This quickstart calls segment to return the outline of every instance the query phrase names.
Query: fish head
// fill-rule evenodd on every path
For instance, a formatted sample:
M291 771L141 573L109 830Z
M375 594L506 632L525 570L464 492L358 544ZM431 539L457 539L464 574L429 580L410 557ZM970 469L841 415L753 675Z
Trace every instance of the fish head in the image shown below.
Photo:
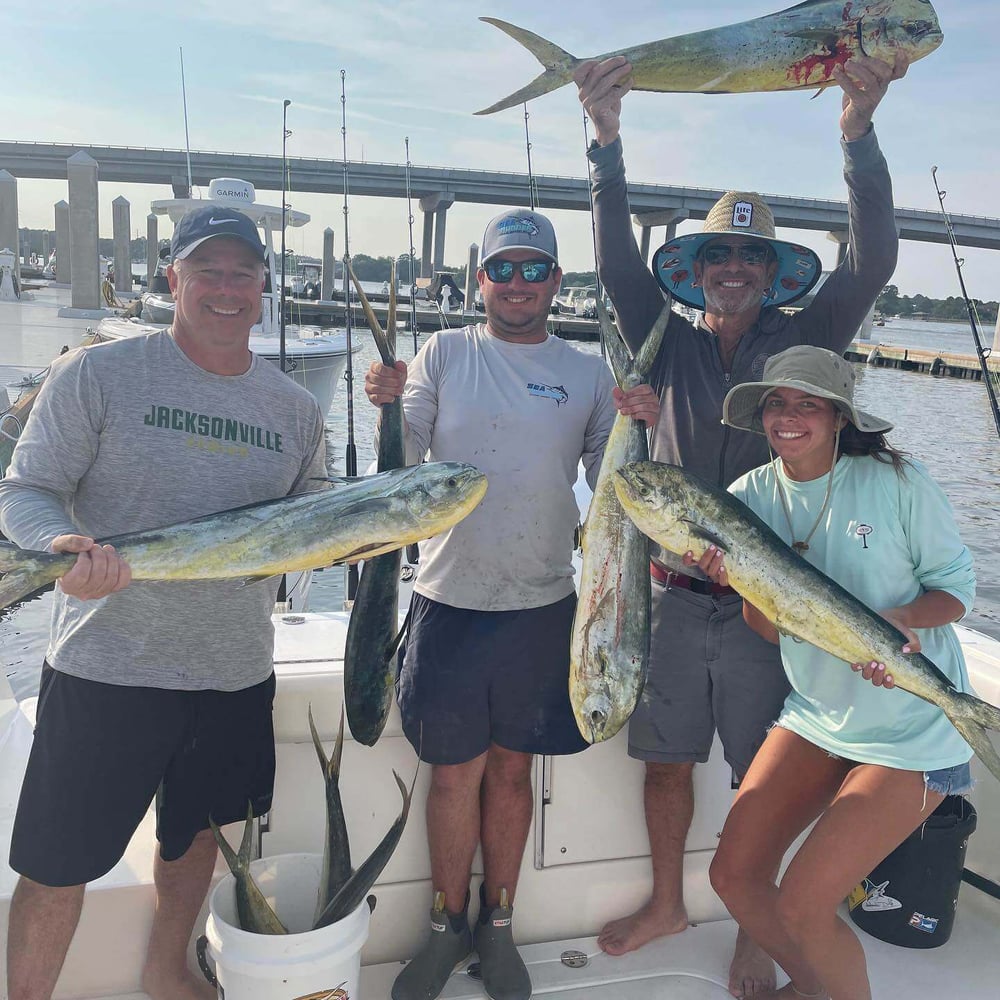
M935 11L930 0L894 0L890 3L884 2L869 5L870 16L861 16L861 31L864 50L871 55L879 55L891 62L895 51L903 51L912 63L930 54L943 43L943 34Z
M591 744L599 742L609 738L617 732L622 723L620 722L610 729L616 715L621 714L615 712L608 695L604 692L595 692L588 695L577 711L577 722L583 736Z
M471 513L484 497L487 487L487 477L475 467L462 462L430 462L414 468L405 490L406 506L411 515L428 529L428 536L442 532L452 527Z
M679 467L651 461L627 463L613 475L614 487L623 509L640 530L650 538L670 551L682 554L690 549L689 531L690 513L695 499L692 495L691 477Z

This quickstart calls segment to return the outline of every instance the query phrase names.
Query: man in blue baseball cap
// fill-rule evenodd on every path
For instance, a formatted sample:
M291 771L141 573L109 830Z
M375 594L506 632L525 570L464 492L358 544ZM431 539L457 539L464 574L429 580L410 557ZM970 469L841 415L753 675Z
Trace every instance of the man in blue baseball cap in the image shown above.
M271 709L275 686L271 619L278 583L132 583L128 564L96 538L146 530L314 487L325 474L324 422L315 399L268 361L251 353L248 340L261 308L264 247L249 216L208 204L187 214L175 228L167 276L176 304L172 328L79 350L55 361L0 487L0 522L4 534L25 548L78 554L55 591L51 636L41 677L37 725L12 833L10 865L20 875L11 903L8 936L8 995L11 1000L51 998L79 918L86 885L115 867L154 798L159 852L153 868L156 904L141 986L152 1000L201 1000L215 993L186 968L187 944L214 871L217 848L207 820L229 823L270 809L275 764ZM190 614L197 607L214 609L207 619Z
M701 313L694 323L675 313L649 377L663 405L651 439L652 459L679 465L722 487L769 459L762 437L721 425L723 399L733 384L760 380L767 358L795 344L808 343L843 353L895 268L897 244L890 177L870 120L892 81L906 73L906 59L899 54L894 65L861 55L833 68L829 79L844 91L840 127L849 199L849 240L845 257L805 308L790 316L777 307L800 300L820 279L820 262L813 250L776 238L773 215L759 194L730 191L710 210L702 232L672 238L656 253L652 275L641 256L632 233L620 134L621 100L631 87L631 67L623 56L580 64L575 73L580 99L596 129L591 151L599 274L616 308L621 333L636 351L663 307L664 292ZM743 776L789 690L777 651L744 625L740 596L654 546L651 565L653 607L649 669L645 689L630 723L629 754L646 762L645 806L653 868L652 898L635 913L607 924L597 940L603 951L619 956L659 936L680 932L688 925L682 890L684 844L694 809L693 772L695 763L707 761L716 731L735 775ZM729 990L738 998L774 990L774 964L741 930L730 972ZM750 155L749 133L731 141L732 150Z

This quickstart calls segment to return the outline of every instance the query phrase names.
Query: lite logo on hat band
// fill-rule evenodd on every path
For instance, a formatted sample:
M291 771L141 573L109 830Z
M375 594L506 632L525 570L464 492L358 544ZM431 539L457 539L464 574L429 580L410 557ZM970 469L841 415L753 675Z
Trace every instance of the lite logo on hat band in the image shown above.
M739 228L748 228L752 226L753 212L753 207L750 203L743 201L739 201L734 205L732 219L732 226Z

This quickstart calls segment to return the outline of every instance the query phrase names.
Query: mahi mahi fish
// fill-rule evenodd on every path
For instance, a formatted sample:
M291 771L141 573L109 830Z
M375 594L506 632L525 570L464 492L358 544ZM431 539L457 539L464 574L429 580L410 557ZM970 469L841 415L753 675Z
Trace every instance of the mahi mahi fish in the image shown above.
M912 62L931 54L944 38L930 0L809 0L783 11L740 23L665 39L592 57L601 60L621 54L632 66L633 89L657 92L732 93L822 89L835 83L832 70L857 54L875 56L891 64L899 51ZM476 114L487 114L507 109L557 89L570 82L576 69L583 61L530 31L494 18L480 18L496 26L527 48L546 70L524 88Z
M265 934L288 934L287 930L256 883L250 871L253 833L253 813L252 804L248 802L248 810L240 849L238 853L233 851L218 826L210 817L209 824L221 851L234 877L237 914L241 929L252 933Z
M807 642L848 663L879 661L893 675L895 685L939 707L995 776L1000 780L1000 759L986 730L1000 730L1000 709L959 690L937 666L921 653L905 654L900 651L907 640L904 634L785 544L778 535L738 499L676 466L644 461L624 467L615 475L615 488L625 510L645 534L678 555L691 551L697 560L712 543L724 552L729 584L778 628L779 632Z
M618 413L609 436L582 534L583 555L578 600L571 637L569 689L571 703L580 733L590 743L612 738L631 716L644 685L649 648L650 586L648 541L623 511L613 488L613 473L624 464L649 458L645 423ZM628 390L646 381L661 344L672 311L668 299L635 359L629 356L601 301L597 303L605 344L618 387Z
M344 685L347 716L353 738L368 746L374 745L384 729L393 700L395 676L395 653L401 640L398 618L398 597L402 550L397 550L365 560L350 617L344 653ZM405 445L402 400L398 397L381 405L377 471L384 472L405 466ZM385 331L381 326L349 263L348 267L383 363L392 367L396 360L396 276L393 263L390 276L390 296Z
M292 571L323 567L347 560L374 556L433 536L457 524L479 504L487 489L486 477L471 465L454 462L431 463L350 480L330 488L263 501L162 528L114 536L100 541L113 545L130 567L133 579L170 581L239 579L249 582ZM0 609L61 578L75 564L76 554L52 554L22 549L9 543L0 543Z

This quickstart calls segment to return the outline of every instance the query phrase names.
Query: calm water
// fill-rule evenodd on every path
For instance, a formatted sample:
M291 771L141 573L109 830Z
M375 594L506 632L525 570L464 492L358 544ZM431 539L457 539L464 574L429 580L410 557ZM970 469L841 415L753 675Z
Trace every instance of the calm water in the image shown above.
M921 459L944 488L954 507L964 539L975 556L978 584L975 609L964 623L1000 639L1000 508L995 501L1000 493L1000 446L982 384L858 365L860 379L856 398L860 406L894 421L897 428L889 438L899 448ZM18 698L34 693L48 632L49 596L45 596L0 614L0 658ZM905 322L895 320L873 331L872 341L912 347L974 354L969 326L955 323ZM45 365L64 343L77 343L65 321L55 320L30 334L10 334L0 321L0 364ZM354 431L359 469L362 473L374 459L372 440L376 412L363 394L363 375L378 354L366 326L354 325L360 348L354 355ZM332 472L344 473L348 429L346 385L339 388L327 421L328 460ZM340 609L344 596L344 570L337 568L316 574L310 596L312 610ZM400 333L399 356L407 361L414 355L412 335ZM579 344L580 349L597 352L597 344ZM985 333L988 344L993 339L991 329Z

